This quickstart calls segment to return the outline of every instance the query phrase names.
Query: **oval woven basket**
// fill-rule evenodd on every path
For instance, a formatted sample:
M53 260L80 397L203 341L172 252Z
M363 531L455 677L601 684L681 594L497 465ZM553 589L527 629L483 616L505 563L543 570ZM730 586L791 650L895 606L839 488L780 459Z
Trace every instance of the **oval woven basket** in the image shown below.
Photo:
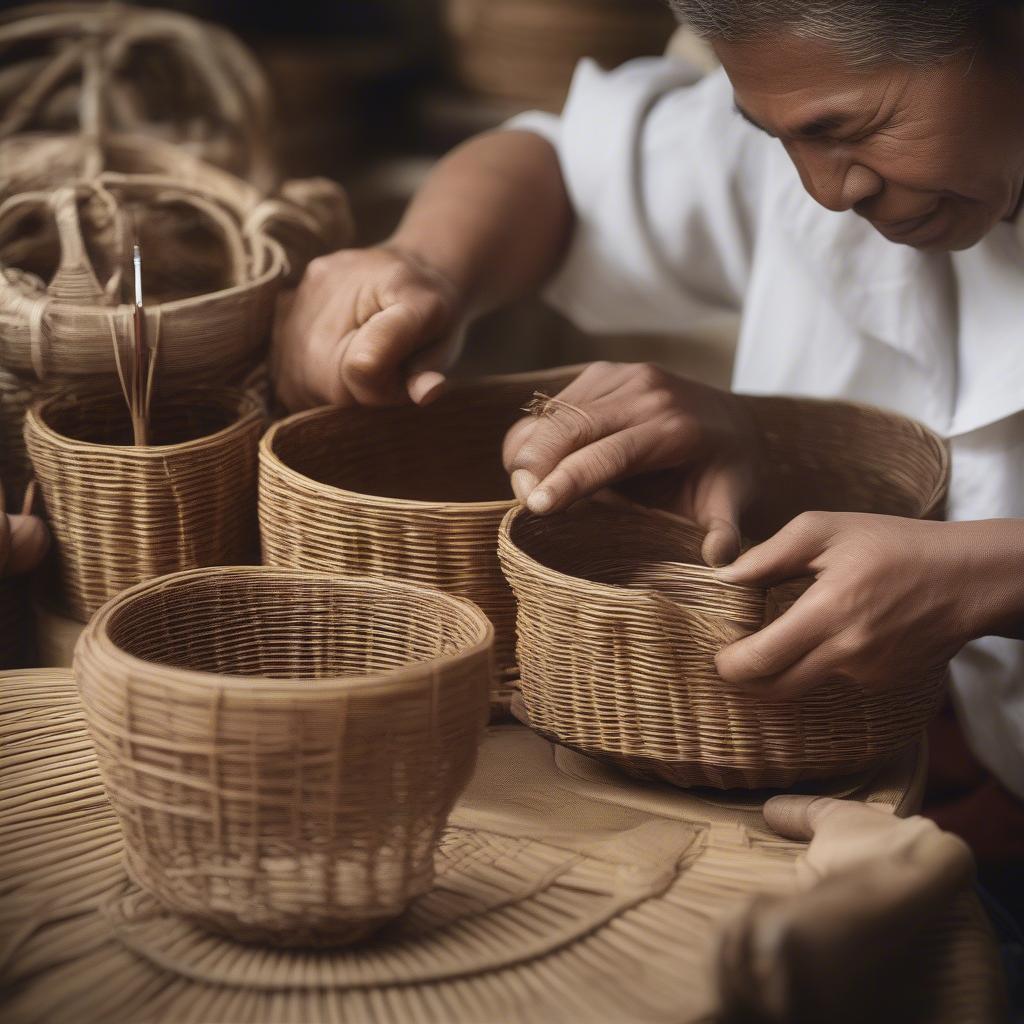
M800 591L789 584L767 593L719 582L700 560L701 530L678 517L645 508L591 502L554 517L535 517L519 507L506 514L499 533L499 558L518 601L518 656L523 700L533 728L559 743L613 763L638 776L663 780L679 786L776 787L863 770L915 740L942 701L946 670L923 671L920 679L898 680L893 692L870 695L851 682L828 681L797 701L767 704L723 683L716 673L713 656L724 646L780 615ZM773 425L768 453L786 460L784 501L761 500L755 519L763 525L786 504L795 515L794 504L827 484L831 507L914 516L934 514L942 507L948 466L942 442L915 423L862 407L776 399L759 401L762 426ZM802 463L807 474L823 476L808 482L798 468Z
M346 578L262 567L232 567L179 573L135 587L109 602L89 624L76 649L74 668L106 790L124 828L127 866L137 882L172 910L239 939L281 945L317 945L355 941L394 917L431 886L435 848L454 801L472 774L486 718L494 630L473 604L437 591L396 581Z
M501 440L537 390L558 391L579 372L572 368L487 378L459 385L427 408L407 407L383 409L323 407L294 415L272 426L260 445L260 521L265 563L341 573L389 576L415 581L466 597L478 604L494 623L496 660L499 671L511 671L514 666L514 600L498 566L496 551L498 523L515 502L501 460Z
M247 229L230 207L209 195L161 176L105 174L48 192L21 193L0 203L0 365L18 374L80 376L116 373L114 348L130 337L131 305L120 304L129 232L143 243L143 285L150 339L159 339L158 381L221 384L257 363L270 331L274 302L285 272L285 256L279 244L259 229Z
M5 64L0 76L0 139L35 130L78 130L87 139L98 140L113 132L129 132L160 137L256 183L263 190L270 186L275 176L268 149L271 103L268 85L253 55L228 31L182 14L117 3L46 3L16 8L0 18L0 49L5 51Z
M179 569L257 561L256 515L257 442L264 425L263 409L255 397L238 389L195 389L153 402L150 446L133 446L129 418L121 393L102 390L63 394L38 402L26 416L25 441L42 493L57 551L60 599L69 612L83 622L110 597L135 583Z

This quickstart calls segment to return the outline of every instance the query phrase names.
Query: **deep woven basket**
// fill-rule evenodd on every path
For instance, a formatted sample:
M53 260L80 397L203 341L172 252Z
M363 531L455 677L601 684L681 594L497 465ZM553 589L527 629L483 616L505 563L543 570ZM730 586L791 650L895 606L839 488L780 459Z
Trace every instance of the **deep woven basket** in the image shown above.
M222 28L178 13L116 3L46 3L19 7L0 17L0 46L7 58L0 82L0 139L31 131L76 130L88 140L98 140L115 131L151 135L190 149L194 154L267 188L274 177L268 146L271 106L269 87L256 60L240 41Z
M428 408L322 408L300 413L273 425L260 445L260 520L264 563L323 571L388 576L415 581L466 597L478 604L495 624L496 666L507 674L514 668L514 600L498 566L496 550L498 524L514 502L508 476L500 462L503 436L538 389L556 393L579 372L570 368L486 379L459 385Z
M432 884L434 850L454 801L472 774L486 716L493 631L485 616L470 603L437 591L395 581L344 578L262 567L184 572L140 585L112 600L90 623L76 648L75 672L106 790L124 828L128 869L137 882L172 910L239 939L282 945L315 945L355 941L398 914Z
M135 583L181 569L257 561L258 548L255 511L258 439L264 424L264 411L255 397L238 389L192 389L154 403L151 421L151 446L134 447L124 397L110 390L62 394L34 405L25 420L25 442L42 492L56 546L60 599L70 613L83 622L110 597Z
M18 194L0 204L0 366L13 373L66 377L116 373L115 343L123 346L130 336L132 307L122 303L128 234L141 238L143 249L143 284L149 337L160 349L157 377L161 383L224 383L258 363L269 334L274 305L287 266L281 246L258 226L239 221L238 211L210 194L156 175L105 174L53 190Z
M916 739L941 702L946 672L933 669L885 694L869 694L851 682L828 681L795 702L763 703L729 686L716 675L713 657L722 647L783 612L795 596L790 584L769 593L719 582L700 560L701 530L676 516L644 508L589 502L555 517L535 517L519 507L505 515L498 540L501 563L518 601L518 657L523 698L532 726L557 742L614 763L637 776L660 779L681 786L768 788L859 771L894 753ZM785 505L795 514L794 504L826 487L831 507L913 516L934 515L941 509L948 466L942 442L915 423L865 408L792 400L758 400L761 423L773 425L768 450L785 458L785 501L760 501L755 519L763 525ZM799 465L819 478L803 486Z

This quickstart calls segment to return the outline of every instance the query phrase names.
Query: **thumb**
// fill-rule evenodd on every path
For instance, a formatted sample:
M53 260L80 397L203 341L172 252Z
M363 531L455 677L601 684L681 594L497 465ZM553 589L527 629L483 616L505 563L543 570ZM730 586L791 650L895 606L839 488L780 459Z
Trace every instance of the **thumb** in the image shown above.
M796 840L810 840L814 835L821 820L838 806L843 806L843 802L833 798L786 794L770 798L764 805L762 811L765 822L776 832L785 838Z
M437 342L427 347L410 360L406 380L406 389L413 402L419 405L427 405L441 395L447 382L447 373L457 360L463 346L465 329L463 325Z
M717 569L716 574L722 581L736 584L768 586L813 573L813 564L825 548L833 532L828 513L803 513L791 521L769 539L749 549L731 564Z

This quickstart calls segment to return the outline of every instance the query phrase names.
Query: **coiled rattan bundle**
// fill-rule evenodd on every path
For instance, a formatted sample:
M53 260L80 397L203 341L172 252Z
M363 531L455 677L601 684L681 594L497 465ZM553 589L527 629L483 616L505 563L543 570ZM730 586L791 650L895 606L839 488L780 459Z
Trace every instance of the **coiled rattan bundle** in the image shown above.
M352 942L395 916L431 885L435 847L456 798L471 776L486 716L494 630L477 607L450 595L396 581L345 578L261 567L234 567L181 573L140 585L114 599L90 622L76 650L75 672L107 792L124 828L127 865L136 881L174 911L238 938L288 946Z
M148 135L174 143L255 183L263 191L270 187L275 176L267 147L271 105L268 86L254 58L238 40L223 29L177 13L112 3L54 3L21 7L0 18L0 138L31 131L77 131L91 144L116 131Z
M497 668L510 671L514 665L514 600L497 564L496 545L498 524L515 501L500 457L503 437L538 388L556 392L575 376L575 368L492 378L459 385L427 408L322 408L300 413L273 425L260 444L260 521L265 563L344 573L390 576L416 581L467 597L479 605L495 624Z
M76 376L116 373L115 346L129 337L132 306L119 304L131 238L139 238L144 248L143 283L150 337L159 340L160 356L157 378L161 383L223 383L256 364L267 337L285 262L280 245L260 231L246 231L232 210L210 196L162 177L104 174L96 179L47 192L24 193L0 203L0 365L17 374Z
M133 446L130 421L122 394L110 389L61 394L35 404L25 420L25 441L43 496L57 550L60 598L64 607L83 622L110 597L137 582L180 569L255 561L258 549L255 516L257 442L264 424L263 409L253 395L233 388L199 388L156 399L152 408L149 446Z
M634 775L661 779L681 786L774 787L861 770L914 741L941 703L945 671L922 668L922 678L896 680L893 692L869 695L853 683L829 681L795 702L762 703L723 682L715 671L714 656L724 645L762 626L793 600L790 585L769 594L720 582L700 560L701 530L676 516L640 507L591 502L554 517L536 517L519 508L506 514L498 540L501 563L518 601L518 657L523 698L532 726L564 745L613 762ZM942 507L948 466L942 442L916 423L864 407L786 399L756 399L758 421L768 433L766 479L778 483L781 497L762 496L753 512L763 526L784 507L796 515L801 501L828 492L829 507L912 516L934 515Z

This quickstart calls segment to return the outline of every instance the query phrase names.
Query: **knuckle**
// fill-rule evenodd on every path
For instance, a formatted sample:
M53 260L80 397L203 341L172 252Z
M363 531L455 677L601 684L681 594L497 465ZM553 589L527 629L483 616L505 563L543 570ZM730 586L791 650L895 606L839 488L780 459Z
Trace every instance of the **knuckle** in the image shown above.
M667 389L665 372L654 363L637 363L632 370L631 375L634 380L646 389L652 391L656 390Z

